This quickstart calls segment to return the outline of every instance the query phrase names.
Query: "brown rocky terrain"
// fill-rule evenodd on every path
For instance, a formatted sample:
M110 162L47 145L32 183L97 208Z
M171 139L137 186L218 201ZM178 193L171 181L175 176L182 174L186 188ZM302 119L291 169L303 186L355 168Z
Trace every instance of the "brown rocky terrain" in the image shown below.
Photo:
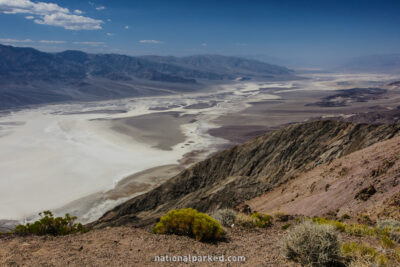
M124 226L120 227L110 227L102 229L97 229L84 234L79 234L55 237L49 236L40 237L36 236L21 237L0 235L0 266L300 266L289 262L280 254L279 243L280 238L284 235L284 231L280 229L280 223L274 227L266 229L245 229L237 228L229 229L226 241L211 244L198 242L188 237L171 235L155 235L146 230ZM177 256L181 255L204 256L212 255L219 256L224 255L225 259L230 256L242 256L246 258L245 262L209 262L205 261L200 263L155 262L155 256L163 255Z
M172 235L155 235L144 229L125 226L96 229L84 234L76 234L56 237L50 236L26 236L0 235L0 266L137 266L250 266L281 267L298 267L302 265L287 260L283 256L280 249L280 241L287 233L281 228L287 222L276 222L270 227L249 229L237 227L227 229L227 237L224 241L213 243L202 243L188 237ZM219 256L224 255L224 262L210 262L206 260L201 262L155 262L155 256L183 256L187 255L196 256ZM372 246L376 246L380 243L373 237L357 237L338 232L340 241L345 242L355 241ZM244 256L246 260L242 262L228 262L228 256ZM294 219L289 221L292 225L297 223Z
M359 213L367 213L372 219L383 218L400 219L400 207L398 203L400 192L400 137L396 137L389 140L381 142L319 166L298 176L263 195L246 202L254 210L270 213L281 212L288 214L299 214L309 216L317 216L335 214L339 217L346 213L355 218Z
M400 124L382 125L356 124L346 122L332 121L316 121L302 124L296 124L271 132L245 143L223 151L185 170L165 183L147 193L134 198L108 212L92 226L99 227L121 225L127 223L132 223L136 225L146 225L154 223L160 216L171 209L178 208L192 207L204 212L211 212L217 209L227 207L235 207L247 200L252 199L272 190L277 187L316 167L352 153L381 141L387 140L400 134Z

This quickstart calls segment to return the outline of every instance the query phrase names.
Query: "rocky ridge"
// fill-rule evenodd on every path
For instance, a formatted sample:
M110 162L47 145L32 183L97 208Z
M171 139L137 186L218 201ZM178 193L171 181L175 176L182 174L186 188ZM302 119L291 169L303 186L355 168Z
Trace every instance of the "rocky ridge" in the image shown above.
M268 192L290 180L295 179L299 174L309 171L318 166L390 138L400 135L400 124L382 125L358 124L336 121L315 121L307 123L291 125L281 129L267 133L248 142L223 151L187 169L160 186L145 194L134 198L106 213L92 226L99 227L131 223L142 226L152 224L163 214L171 209L177 208L192 207L204 212L211 212L217 209L227 207L235 207L246 201Z

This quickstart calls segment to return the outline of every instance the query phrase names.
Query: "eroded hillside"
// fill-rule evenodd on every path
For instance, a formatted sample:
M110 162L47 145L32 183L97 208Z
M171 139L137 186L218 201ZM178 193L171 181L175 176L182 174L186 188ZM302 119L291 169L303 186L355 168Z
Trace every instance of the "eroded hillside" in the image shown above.
M317 121L308 123L292 125L266 134L244 144L223 151L206 160L201 162L182 172L154 190L132 199L108 212L98 221L94 225L98 227L110 225L118 225L126 223L133 223L139 225L151 224L165 212L174 208L192 207L201 211L210 212L219 208L236 206L271 190L322 164L327 163L379 142L392 138L400 134L400 124L384 125L353 124L348 122L328 121Z
M361 213L368 213L371 218L376 219L392 218L400 219L400 211L398 207L400 192L400 136L389 140L381 142L328 163L323 164L312 170L304 173L261 196L246 202L253 210L270 213L281 212L309 216L318 216L335 214L340 218L344 213L354 217Z

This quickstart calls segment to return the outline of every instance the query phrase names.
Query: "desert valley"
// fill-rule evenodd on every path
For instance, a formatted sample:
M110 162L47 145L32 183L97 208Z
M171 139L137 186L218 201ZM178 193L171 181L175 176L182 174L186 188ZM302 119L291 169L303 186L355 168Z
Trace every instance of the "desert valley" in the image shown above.
M0 183L0 266L229 266L382 267L400 266L400 66L398 1L207 1L149 0L122 1L0 0Z
M388 85L400 77L394 75L346 74L307 74L295 81L259 81L233 82L213 87L203 93L191 93L168 96L133 98L109 101L49 105L12 111L1 117L1 176L6 178L1 194L2 219L28 220L44 209L56 210L58 215L67 212L78 215L85 224L97 219L106 211L134 196L155 187L184 168L209 156L219 150L250 139L268 131L293 123L333 117L349 118L360 113L397 110L400 94L396 86ZM31 199L27 204L25 198Z

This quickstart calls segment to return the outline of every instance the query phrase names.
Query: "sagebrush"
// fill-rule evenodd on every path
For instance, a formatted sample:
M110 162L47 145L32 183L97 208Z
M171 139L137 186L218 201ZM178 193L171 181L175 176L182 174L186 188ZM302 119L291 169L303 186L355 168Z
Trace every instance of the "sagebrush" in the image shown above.
M357 266L357 264L364 263L368 264L371 266L388 266L388 258L383 254L378 251L374 248L366 245L353 242L348 243L342 243L341 250L342 254L347 260L351 266Z
M222 225L232 227L230 226L234 225L236 216L237 216L237 212L231 209L221 209L219 210L218 210L212 214L212 217L221 223Z
M328 266L340 261L340 245L337 234L332 226L320 225L308 221L304 221L290 230L288 232L281 242L281 249L284 256L288 259L299 263L305 266Z

